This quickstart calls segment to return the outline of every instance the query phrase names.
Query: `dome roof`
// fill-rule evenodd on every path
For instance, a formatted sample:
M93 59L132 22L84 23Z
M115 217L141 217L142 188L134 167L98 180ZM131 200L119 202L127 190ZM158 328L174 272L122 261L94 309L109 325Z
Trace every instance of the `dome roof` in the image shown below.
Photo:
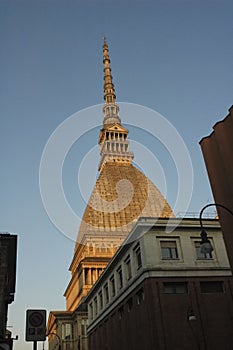
M116 96L111 74L110 61L108 50L108 46L105 38L103 47L104 59L104 94L105 104L103 108L104 115L103 128L101 129L98 142L100 147L100 160L99 169L100 173L84 213L78 234L75 251L79 243L86 245L87 241L92 244L96 241L102 238L111 239L115 238L119 246L135 224L139 217L174 217L172 210L164 197L154 184L140 171L134 167L132 163L134 156L130 149L128 137L128 130L122 126L118 112L119 108L116 102Z
M114 232L120 232L126 236L139 217L174 217L172 210L164 197L154 184L140 171L131 164L127 163L107 162L100 173L99 177L94 188L83 216L82 221L78 235L78 241L81 242L88 235L110 234Z

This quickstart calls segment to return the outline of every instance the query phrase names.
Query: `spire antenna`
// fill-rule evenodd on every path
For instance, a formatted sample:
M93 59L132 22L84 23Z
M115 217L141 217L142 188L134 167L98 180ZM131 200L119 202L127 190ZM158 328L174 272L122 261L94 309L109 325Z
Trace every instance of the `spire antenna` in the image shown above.
M121 125L121 120L119 116L119 107L116 102L115 90L112 79L109 54L107 41L105 36L104 38L103 51L104 77L104 97L105 103L103 108L104 118L103 127L100 131L99 140L98 142L100 146L100 153L101 159L99 165L99 171L102 171L106 163L118 163L131 164L133 159L133 153L129 149L128 130Z
M104 75L104 97L105 103L115 103L116 99L115 90L111 73L110 62L108 46L106 39L106 37L104 37L103 52Z

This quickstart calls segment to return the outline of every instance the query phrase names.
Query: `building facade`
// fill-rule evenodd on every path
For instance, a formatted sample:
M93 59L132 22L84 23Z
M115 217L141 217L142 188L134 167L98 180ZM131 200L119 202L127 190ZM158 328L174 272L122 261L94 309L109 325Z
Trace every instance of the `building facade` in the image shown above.
M0 347L3 349L11 349L12 345L12 340L7 329L6 324L7 326L8 305L12 303L14 299L16 280L16 270L17 248L17 236L7 233L1 233L0 236Z
M177 219L159 219L155 225L153 219L147 218L140 218L137 224L131 232L129 237L117 252L86 298L88 306L88 330L89 350L152 349L164 350L177 349L185 350L208 349L231 349L233 341L233 303L232 296L233 288L231 271L218 220L203 220L214 250L211 254L203 255L200 250L200 224L198 219L184 219L177 225ZM176 228L169 232L167 228Z
M233 212L233 157L233 106L229 109L229 113L223 120L216 123L213 128L213 132L208 136L203 138L200 142L201 147L213 194L215 203L222 204ZM217 206L218 215L220 220L226 246L232 269L233 267L233 237L232 233L233 225L233 214L222 208Z
M49 349L58 349L59 344L62 350L88 350L87 335L88 318L87 315L87 308L85 302L79 306L75 312L67 311L56 311L50 312L49 317L48 323L50 327L48 332L49 344Z

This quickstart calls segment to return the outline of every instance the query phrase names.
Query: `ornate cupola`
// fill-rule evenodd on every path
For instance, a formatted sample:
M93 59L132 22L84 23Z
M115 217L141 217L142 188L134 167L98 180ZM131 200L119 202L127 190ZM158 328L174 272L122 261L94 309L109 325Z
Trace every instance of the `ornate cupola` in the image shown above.
M116 99L115 90L111 73L109 53L108 49L108 45L104 37L103 53L104 75L104 96L105 104L103 108L104 118L103 127L100 131L99 141L100 149L100 154L101 158L99 166L99 171L101 171L106 162L112 162L131 163L134 157L132 152L130 152L129 147L128 134L128 130L121 125L121 120L119 116L119 107L116 103Z
M105 38L103 47L104 79L104 97L105 103L103 108L104 118L103 125L99 136L100 154L101 158L99 168L100 172L84 212L81 223L79 228L72 261L70 267L72 276L65 292L67 312L74 312L82 302L94 283L131 230L135 224L139 217L174 217L173 213L169 205L166 200L154 184L140 171L132 164L133 156L129 149L128 130L122 126L119 114L119 107L116 103L116 96L111 73L109 53L107 43Z

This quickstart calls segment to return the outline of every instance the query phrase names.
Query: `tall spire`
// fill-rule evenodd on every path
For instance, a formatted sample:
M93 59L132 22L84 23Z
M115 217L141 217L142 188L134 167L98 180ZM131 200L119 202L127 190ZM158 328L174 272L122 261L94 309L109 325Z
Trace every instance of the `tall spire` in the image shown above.
M103 55L104 73L104 97L105 103L115 103L116 99L115 91L112 77L111 73L110 62L108 47L107 40L106 42L106 37L104 37L103 51Z
M119 108L116 102L115 87L114 89L113 79L111 74L110 61L108 47L108 45L105 37L104 36L103 53L104 75L104 96L105 104L103 108L104 118L104 125L109 124L122 123L118 114L119 112Z
M101 171L106 163L109 162L131 164L133 159L133 153L129 151L128 130L124 128L121 124L121 120L119 116L119 107L116 103L116 98L114 86L112 77L111 73L109 53L108 49L108 45L104 37L103 52L104 76L104 96L105 104L103 108L104 118L103 127L100 131L99 141L101 158L99 166L99 170Z

